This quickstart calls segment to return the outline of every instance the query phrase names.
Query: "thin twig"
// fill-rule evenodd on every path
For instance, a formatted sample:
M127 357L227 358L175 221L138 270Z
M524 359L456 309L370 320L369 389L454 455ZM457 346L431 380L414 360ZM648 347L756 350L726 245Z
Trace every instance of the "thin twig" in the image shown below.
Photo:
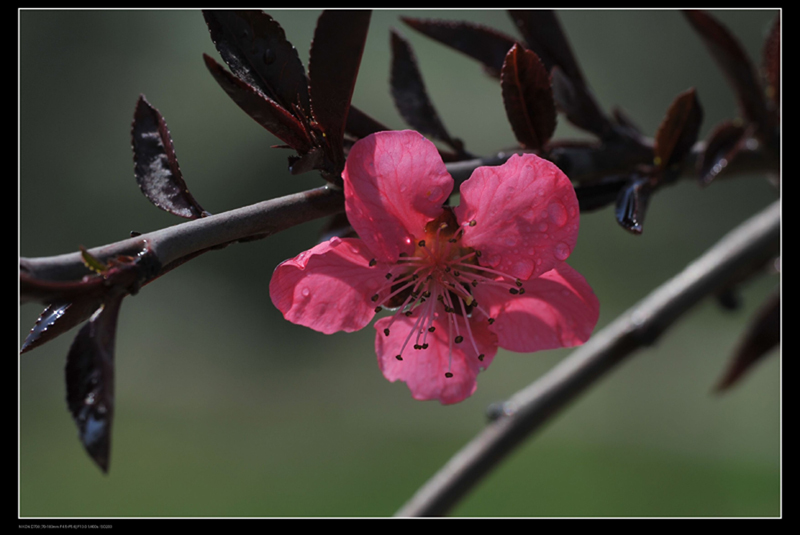
M620 362L640 348L651 344L676 320L703 299L770 259L780 251L780 207L778 201L732 231L699 258L612 323L597 333L585 344L545 375L510 398L503 406L503 415L492 422L462 449L397 512L395 516L439 516L447 514L476 484L480 479L499 463L518 445Z

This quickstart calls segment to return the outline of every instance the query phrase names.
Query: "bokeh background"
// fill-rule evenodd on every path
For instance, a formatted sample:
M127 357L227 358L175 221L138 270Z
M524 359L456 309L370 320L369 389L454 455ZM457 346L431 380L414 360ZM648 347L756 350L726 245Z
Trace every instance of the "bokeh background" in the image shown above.
M116 405L110 474L104 476L84 453L65 403L64 362L75 330L19 358L19 514L24 517L225 517L390 516L440 467L486 424L486 408L529 384L569 354L569 349L520 355L501 350L472 397L455 407L413 400L404 384L386 382L377 367L371 326L356 334L323 335L286 322L269 301L268 284L275 265L314 244L323 221L314 221L265 240L237 245L195 259L123 302L116 344ZM323 184L315 173L292 177L287 171L287 151L269 148L279 141L239 110L206 71L201 54L217 55L200 12L191 10L20 11L20 101L19 254L42 257L104 244L181 222L151 205L139 192L133 174L129 127L140 92L162 112L170 128L184 175L194 196L213 214ZM750 315L780 281L775 276L758 278L741 289L742 308L730 312L707 299L650 348L640 352L576 401L490 475L452 514L459 516L771 516L780 515L780 366L777 351L725 396L711 394ZM776 199L778 193L761 176L740 176L702 189L688 180L662 191L652 200L642 236L629 235L615 223L611 208L585 215L571 265L585 275L601 301L600 329L746 219ZM721 120L736 117L736 101L700 40L678 11L559 11L559 16L586 76L605 110L618 104L651 136L672 99L694 86L706 114L701 137ZM404 27L399 15L476 21L516 36L510 17L501 10L374 12L353 103L391 128L406 128L389 97L389 28L397 29L412 42L429 94L446 126L474 153L485 155L516 144L503 110L498 83L484 75L477 63ZM754 61L760 62L762 42L777 11L713 11L739 39ZM305 65L318 11L267 11L282 25ZM23 339L43 307L33 304L20 307L19 341ZM560 120L555 139L586 137Z

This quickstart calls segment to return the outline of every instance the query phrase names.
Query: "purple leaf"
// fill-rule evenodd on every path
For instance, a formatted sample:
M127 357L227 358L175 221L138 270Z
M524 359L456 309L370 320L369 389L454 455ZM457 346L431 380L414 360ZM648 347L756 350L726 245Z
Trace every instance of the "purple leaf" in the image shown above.
M624 228L630 232L637 235L643 233L643 222L649 202L650 196L653 190L651 178L647 176L634 175L628 182L619 192L616 203L615 214L618 223Z
M304 154L311 150L313 145L309 134L301 121L273 100L266 96L258 89L230 73L222 66L209 56L204 54L204 62L214 78L237 105L258 123L299 153Z
M104 472L108 471L109 464L111 431L114 409L114 348L117 320L123 295L119 294L106 301L78 333L69 350L65 371L68 408L78 428L80 441L90 456Z
M537 150L546 145L555 130L556 124L556 111L548 73L536 53L515 44L508 52L501 71L501 85L503 100L507 116L517 139L523 147Z
M20 355L54 339L89 318L102 302L98 299L89 298L61 304L48 305L38 318L36 323L27 336L20 350Z
M503 63L509 50L515 43L515 39L488 27L474 23L438 20L429 20L404 17L400 17L403 22L419 32L429 37L455 49L480 62L489 75L499 78Z
M726 167L743 147L748 136L747 129L741 125L731 122L723 122L715 128L706 141L706 146L697 163L699 183L704 186L710 184Z
M295 105L299 106L307 117L310 113L308 83L305 70L294 46L286 39L284 31L278 23L264 12L256 10L244 11L212 10L204 10L203 14L213 41L223 60L227 63L233 74L251 86L257 87L262 93L290 113Z
M205 212L189 192L179 167L169 131L161 114L147 102L144 95L140 95L136 107L132 128L132 139L135 177L142 192L154 205L166 211L184 218L194 219L203 216Z
M332 173L338 180L344 165L344 153L343 144L345 127L369 26L372 11L326 10L319 17L311 46L309 64L309 89L312 113L327 142L326 149L328 157L333 165Z
M583 76L576 60L572 52L567 38L554 11L550 10L509 10L509 14L527 43L529 49L536 53L549 72L554 66L558 66L574 85L586 85Z
M412 49L409 42L392 29L391 34L391 75L390 79L391 93L395 104L401 116L410 126L421 133L445 142L458 151L462 150L464 144L450 136L441 120L428 95Z
M737 96L740 108L744 118L761 126L766 125L766 106L763 92L755 74L752 64L739 43L727 29L708 13L698 10L688 10L683 13L692 26L698 33L713 57L721 68Z
M613 175L591 184L581 184L575 187L575 190L581 213L592 211L602 208L616 201L622 189L629 181L628 177L624 177Z
M681 162L685 156L689 153L697 138L703 115L702 109L697 98L695 89L691 88L678 96L671 104L655 135L653 148L655 163L659 169L667 169Z
M738 382L755 364L759 362L775 348L779 346L780 342L781 323L780 318L780 294L776 292L767 299L752 319L733 356L727 368L715 389L718 393L727 390Z

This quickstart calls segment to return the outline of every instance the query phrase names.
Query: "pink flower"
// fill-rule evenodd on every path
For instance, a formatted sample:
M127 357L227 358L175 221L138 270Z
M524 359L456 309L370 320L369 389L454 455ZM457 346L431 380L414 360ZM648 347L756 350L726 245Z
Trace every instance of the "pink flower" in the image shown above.
M514 155L502 166L478 168L461 186L459 207L443 206L453 190L453 181L433 144L415 131L390 131L373 134L357 142L350 151L343 174L346 213L359 238L333 238L277 266L270 284L271 299L287 320L326 333L355 331L367 326L377 312L389 308L396 312L376 321L376 351L380 368L388 381L404 380L417 400L439 399L444 404L460 402L475 391L477 373L489 366L499 347L519 353L579 345L588 339L598 319L599 302L585 279L565 262L576 244L580 211L570 180L553 164L532 154Z

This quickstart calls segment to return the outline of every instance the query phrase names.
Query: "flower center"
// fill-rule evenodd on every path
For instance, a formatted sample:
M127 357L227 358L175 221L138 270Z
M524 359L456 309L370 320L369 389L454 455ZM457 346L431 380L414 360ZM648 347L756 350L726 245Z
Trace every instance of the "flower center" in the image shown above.
M416 313L416 319L396 359L403 360L402 355L413 337L413 349L422 350L429 348L428 335L436 330L434 323L447 325L450 350L447 377L453 377L450 368L453 345L467 341L466 353L482 361L485 355L480 352L470 324L475 310L479 311L490 325L495 319L474 299L472 291L481 283L505 288L513 295L525 294L523 283L518 279L499 271L481 266L479 262L481 252L462 245L461 239L465 227L477 225L474 220L459 225L451 208L445 206L442 215L427 224L424 230L424 238L417 241L415 251L410 255L401 255L396 265L386 277L388 282L372 298L377 305L376 312L386 307L397 311L383 333L389 337L391 326L401 313L409 318Z

